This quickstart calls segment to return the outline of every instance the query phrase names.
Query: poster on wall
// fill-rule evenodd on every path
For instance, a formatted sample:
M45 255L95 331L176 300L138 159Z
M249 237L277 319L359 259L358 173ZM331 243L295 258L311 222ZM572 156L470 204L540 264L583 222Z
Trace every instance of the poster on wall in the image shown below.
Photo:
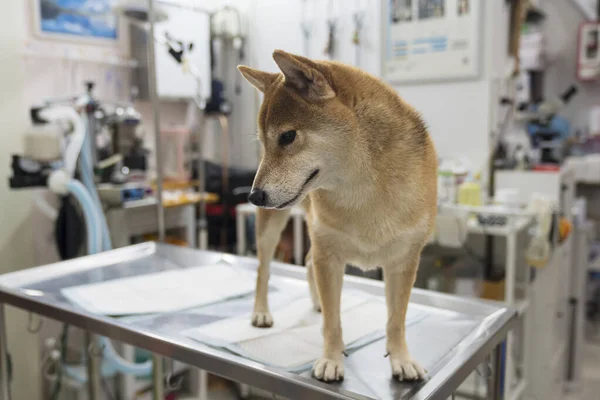
M119 31L118 18L111 10L114 0L33 0L33 11L34 29L37 36L46 39L67 40L95 44L106 44L113 45L119 41Z
M386 80L395 83L406 83L457 80L475 78L479 75L480 42L482 10L481 0L384 0L383 26L384 28L383 75Z

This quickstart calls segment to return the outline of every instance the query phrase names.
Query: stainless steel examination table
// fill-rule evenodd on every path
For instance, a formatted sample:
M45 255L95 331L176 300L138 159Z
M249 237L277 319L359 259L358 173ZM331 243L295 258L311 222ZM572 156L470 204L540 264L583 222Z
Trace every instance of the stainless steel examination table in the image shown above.
M145 243L100 254L0 276L0 340L1 400L10 400L6 361L7 347L4 307L9 305L81 328L89 332L105 336L199 368L220 376L265 390L278 396L293 399L443 399L450 397L469 374L479 366L488 379L488 399L499 399L501 395L502 363L502 344L517 318L516 311L501 304L414 289L411 299L411 307L428 307L429 317L406 330L411 354L430 372L427 380L415 383L400 383L393 380L389 360L385 358L385 339L378 340L350 354L345 361L345 381L334 384L321 383L311 377L310 371L296 374L283 371L201 344L182 335L181 331L214 321L214 316L205 316L185 310L126 320L95 315L69 303L61 294L61 289L87 283L141 275L171 269L181 269L223 261L241 268L256 269L258 260L152 243ZM347 276L344 288L351 288L379 296L384 296L383 282ZM300 280L305 280L305 269L273 262L271 275ZM248 312L252 304L252 296L248 296ZM198 290L202 290L202 282L198 282Z

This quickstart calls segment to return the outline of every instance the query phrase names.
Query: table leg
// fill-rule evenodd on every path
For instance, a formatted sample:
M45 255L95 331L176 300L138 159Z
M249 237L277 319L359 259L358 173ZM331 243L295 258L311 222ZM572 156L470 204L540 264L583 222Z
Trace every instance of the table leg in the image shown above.
M197 233L197 225L195 215L195 210L193 205L189 205L191 206L186 206L186 210L185 213L187 222L186 229L186 240L188 244L192 249L197 247L196 239Z
M8 348L6 331L5 310L5 305L0 303L0 400L10 400L11 398L9 375L8 356Z
M152 395L153 400L164 400L164 387L163 370L162 357L153 353L153 368L152 372L153 388L153 397Z
M122 209L111 209L107 211L106 216L108 225L114 248L118 248L123 247L130 245L131 239L129 232L129 228L127 222L127 217L126 210L121 208Z
M99 353L97 337L93 334L89 332L85 332L85 344L88 351L86 364L87 370L87 376L88 380L87 384L88 392L88 398L91 400L99 400L103 398L102 394L101 369L101 356Z
M136 385L136 377L133 375L120 373L119 377L121 392L125 398L129 399L135 397ZM128 344L122 344L122 355L124 359L131 362L135 362L135 347Z
M492 372L488 378L487 393L487 399L492 400L500 400L502 397L502 353L503 355L502 347L503 343L499 343L494 350L492 356Z
M238 209L236 212L236 221L237 243L237 254L241 256L245 256L247 251L246 238L246 222L247 214ZM245 400L249 394L249 386L245 384L238 384L240 392L240 397Z
M208 236L207 219L203 218L199 220L198 227L199 234L198 239L198 245L201 250L208 250Z
M242 256L245 255L246 249L246 225L245 223L246 215L243 211L238 210L236 214L236 222L237 244L237 254Z
M203 370L198 370L199 374L199 394L198 399L201 400L208 400L208 375L207 371Z
M510 306L515 306L516 302L515 295L515 289L517 277L516 272L517 267L516 263L517 257L517 232L514 223L514 217L509 217L509 229L510 233L506 239L506 260L505 283L505 297L504 302ZM505 371L504 378L504 394L508 396L513 386L513 378L514 364L516 360L513 360L513 350L515 335L515 331L511 330L508 334L506 341Z
M303 225L303 215L295 215L293 218L293 237L294 245L294 261L296 265L303 265L304 263L303 256L304 250L303 246L304 242Z

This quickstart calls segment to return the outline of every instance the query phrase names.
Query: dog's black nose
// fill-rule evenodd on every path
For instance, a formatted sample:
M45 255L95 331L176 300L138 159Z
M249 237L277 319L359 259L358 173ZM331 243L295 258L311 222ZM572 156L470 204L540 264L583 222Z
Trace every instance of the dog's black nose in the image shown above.
M253 188L248 198L251 204L261 207L261 206L265 206L267 202L267 195L265 191L261 189L257 188Z

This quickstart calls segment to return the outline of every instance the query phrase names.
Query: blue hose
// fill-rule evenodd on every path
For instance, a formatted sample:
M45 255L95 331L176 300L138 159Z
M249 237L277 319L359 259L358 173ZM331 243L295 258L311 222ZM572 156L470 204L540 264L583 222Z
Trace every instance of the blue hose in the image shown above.
M125 360L117 353L109 339L105 337L100 337L99 340L101 348L103 348L103 354L107 363L106 367L111 371L132 375L137 377L141 377L150 375L152 371L152 360L141 363L135 363Z
M83 183L88 190L98 210L102 210L102 205L95 184L93 174L93 168L91 156L90 136L86 129L86 133L81 152L78 162L79 162L79 168L81 172L81 178ZM100 214L100 222L102 226L102 251L112 250L112 243L105 215L102 211Z
M94 205L93 199L83 184L76 180L71 180L67 185L68 190L79 202L81 204L87 229L87 245L89 254L95 254L99 252L101 247L101 227L97 222L98 219L97 210Z

